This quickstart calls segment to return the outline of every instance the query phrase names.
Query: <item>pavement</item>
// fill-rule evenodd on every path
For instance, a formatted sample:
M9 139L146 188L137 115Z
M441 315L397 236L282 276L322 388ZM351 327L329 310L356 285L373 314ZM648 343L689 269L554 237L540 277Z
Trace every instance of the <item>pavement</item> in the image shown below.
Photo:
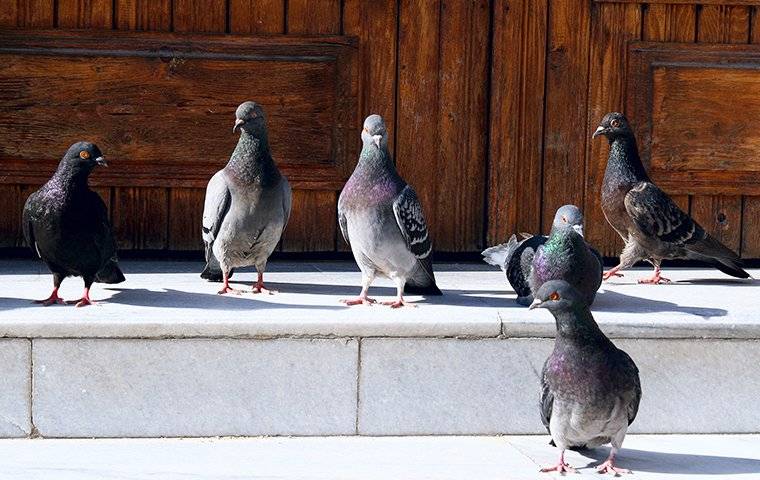
M361 275L353 262L270 262L265 279L279 294L216 295L220 284L204 282L197 276L203 265L197 262L123 261L127 281L118 285L96 284L91 292L98 305L81 309L68 306L41 307L31 302L49 295L53 278L40 261L0 259L0 337L54 338L117 337L141 338L184 337L369 336L424 337L553 337L554 321L547 311L530 311L513 303L514 296L501 271L484 264L436 264L436 276L445 296L427 298L408 296L419 307L394 310L379 305L347 308L338 300L358 294ZM756 302L760 289L760 280L735 280L713 269L665 269L673 283L666 285L638 285L636 279L650 274L649 270L629 270L625 277L604 283L591 310L606 333L613 338L760 338L760 322ZM82 279L66 278L60 293L69 300L81 296ZM396 292L388 280L378 279L370 293L379 299L391 298ZM232 284L249 289L256 275L251 271L236 272ZM760 270L749 271L760 279Z
M470 437L268 437L250 438L50 440L46 439L0 440L0 479L47 480L100 480L277 479L326 480L421 479L525 480L558 478L556 474L539 473L539 467L553 464L557 458L557 450L547 444L549 437L543 436ZM760 479L760 435L629 435L618 458L618 465L633 470L630 480L723 479ZM583 453L567 452L567 462L580 470L566 478L603 478L593 469L609 452L603 447Z

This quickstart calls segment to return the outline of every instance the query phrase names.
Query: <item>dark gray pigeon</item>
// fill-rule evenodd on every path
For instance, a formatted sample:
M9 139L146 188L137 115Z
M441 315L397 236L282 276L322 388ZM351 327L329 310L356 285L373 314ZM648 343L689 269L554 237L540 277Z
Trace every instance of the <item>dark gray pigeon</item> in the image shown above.
M563 280L567 282L579 291L588 305L593 303L595 295L601 284L603 267L601 256L584 240L582 227L574 226L570 228L558 228L554 229L545 243L537 248L531 263L530 273L528 279L531 291L534 295L545 282L552 280ZM580 221L582 226L582 215L578 209L574 218L581 217ZM571 211L578 207L570 206Z
M213 280L221 273L224 287L217 293L241 293L228 285L232 269L254 265L259 275L253 289L253 293L270 292L264 287L263 276L268 258L276 247L288 221L291 209L291 190L287 179L280 174L271 155L263 109L256 102L246 101L237 108L233 133L240 129L240 139L226 166L212 177L208 184L204 206L202 230L207 264L201 276Z
M485 262L500 267L505 273L510 284L518 296L516 302L521 305L528 306L533 300L533 295L529 282L532 262L536 250L548 240L549 236L521 234L525 237L522 241L517 241L517 236L513 234L508 242L489 248L482 252ZM550 234L569 228L573 229L583 235L583 215L578 207L571 205L564 205L557 210L554 217ZM591 250L598 257L601 264L601 257L596 250Z
M555 318L557 333L553 351L544 364L541 376L540 412L543 423L561 453L557 466L543 468L543 472L575 472L564 460L565 449L594 448L610 442L612 446L608 459L597 467L598 472L617 474L631 472L614 466L615 457L622 446L628 427L636 417L641 397L641 386L637 367L631 358L611 342L599 328L581 294L564 280L553 280L540 287L530 308L547 308Z
M92 282L109 283L119 283L126 280L117 263L116 247L106 207L100 196L89 188L88 179L94 167L107 165L102 153L96 145L86 142L77 142L69 148L51 179L38 190L29 196L24 207L22 220L25 239L30 248L46 263L53 275L54 288L49 298L36 302L47 306L65 302L57 294L63 279L69 276L82 276L85 286L82 298L72 302L78 307L94 304L88 295Z
M634 265L637 261L646 260L654 266L654 275L638 282L656 284L670 281L661 276L660 264L663 259L687 259L705 262L729 275L740 278L748 278L749 274L743 270L740 257L709 234L674 203L671 198L651 182L639 157L636 140L627 120L621 113L613 112L606 115L592 137L603 135L609 140L610 148L602 189L602 209L608 222L624 240L625 244L619 264L604 274L605 280L613 276L622 276L618 271Z
M403 292L427 295L442 295L435 282L431 258L432 246L420 203L415 191L399 176L387 147L388 137L383 119L378 115L371 115L365 119L362 135L363 147L356 168L344 187L338 200L338 216L340 228L344 238L350 245L357 263L362 273L362 289L359 297L342 301L348 305L370 304L376 301L368 297L368 288L377 275L389 277L397 285L397 299L384 303L396 309L407 304L403 298Z

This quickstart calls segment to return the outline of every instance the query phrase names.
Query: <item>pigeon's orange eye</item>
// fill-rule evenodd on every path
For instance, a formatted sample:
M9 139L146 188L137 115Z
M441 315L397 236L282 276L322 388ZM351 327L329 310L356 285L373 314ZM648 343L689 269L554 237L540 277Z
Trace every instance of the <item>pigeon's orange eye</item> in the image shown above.
M618 128L620 125L620 121L617 119L613 119L610 124L613 128Z
M88 151L81 151L79 155L81 157L79 158L85 159L85 160L90 158L90 155Z
M550 300L555 301L560 299L560 295L555 291L549 297Z

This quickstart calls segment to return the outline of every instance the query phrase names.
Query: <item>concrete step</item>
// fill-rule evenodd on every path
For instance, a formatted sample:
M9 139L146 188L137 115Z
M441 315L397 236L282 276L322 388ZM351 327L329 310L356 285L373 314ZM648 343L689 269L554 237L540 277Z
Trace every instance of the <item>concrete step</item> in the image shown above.
M200 265L188 262L124 262L128 282L115 286L96 285L92 296L101 304L81 309L66 306L38 307L29 301L48 295L52 278L39 263L0 261L0 366L0 437L184 437L230 435L384 435L543 434L537 407L540 369L553 344L554 324L549 312L517 308L501 274L485 265L438 264L436 273L445 296L418 301L419 307L393 310L380 306L346 308L337 299L356 294L360 276L353 263L272 263L267 279L278 295L217 296L218 285L199 280ZM756 305L760 287L756 281L732 281L714 270L667 270L675 284L659 286L636 285L635 279L649 272L635 271L603 287L593 308L600 325L640 366L644 395L640 411L631 431L641 433L760 433L760 409L754 407L760 386L760 316ZM81 281L71 278L64 283L63 296L71 299L81 294ZM395 293L388 282L380 281L372 294L384 298ZM250 284L255 274L239 271L234 280Z
M0 456L3 460L0 479L47 480L129 480L242 479L344 480L353 479L427 479L530 480L555 478L552 474L540 474L537 469L557 462L557 450L547 445L547 436L524 436L520 437L361 437L188 439L0 440ZM760 479L760 435L718 436L714 435L658 436L630 435L617 459L619 466L631 469L635 480L665 480L690 479L706 475L723 480ZM566 460L580 472L567 478L600 478L593 468L609 454L605 447L582 453L569 452Z

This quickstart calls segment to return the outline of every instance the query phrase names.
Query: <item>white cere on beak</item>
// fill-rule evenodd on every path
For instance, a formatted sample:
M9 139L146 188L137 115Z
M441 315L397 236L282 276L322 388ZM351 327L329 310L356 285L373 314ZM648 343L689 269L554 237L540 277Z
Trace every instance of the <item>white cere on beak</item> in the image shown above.
M380 143L382 139L382 135L373 135L372 137L373 141L378 148L380 148Z
M584 236L583 230L583 226L581 225L573 225L572 227L579 235Z
M536 298L535 298L533 302L530 304L529 309L530 310L537 308L543 303L540 299Z
M592 136L592 138L594 138L601 134L605 129L605 127L600 125L595 131Z

